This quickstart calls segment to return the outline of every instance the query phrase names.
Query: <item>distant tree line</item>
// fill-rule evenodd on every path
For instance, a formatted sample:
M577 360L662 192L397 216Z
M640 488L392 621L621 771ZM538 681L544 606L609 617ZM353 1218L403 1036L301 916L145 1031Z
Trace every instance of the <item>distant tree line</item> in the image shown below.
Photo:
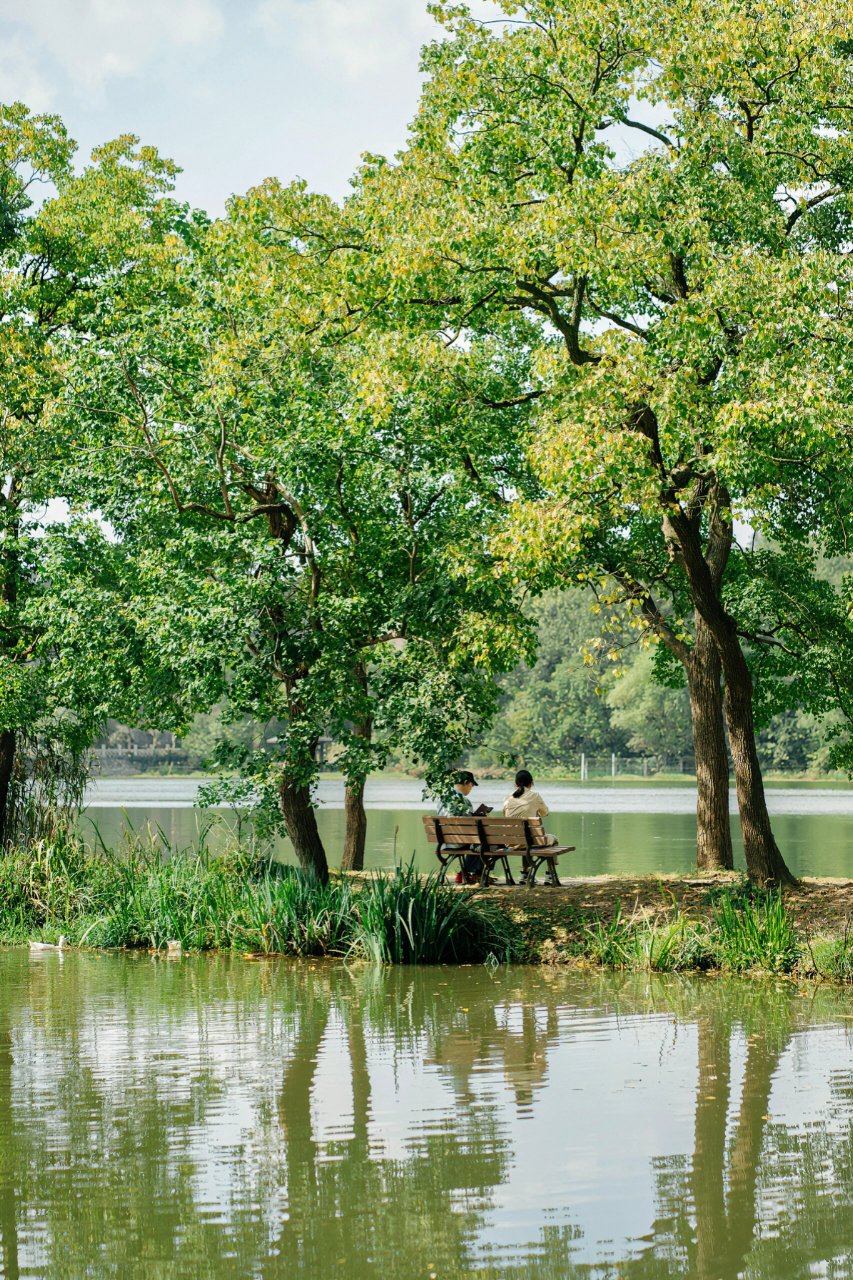
M655 674L655 652L635 645L610 657L597 617L590 610L590 598L582 591L549 592L530 602L526 610L537 630L536 660L498 678L497 712L479 742L472 743L465 762L495 773L522 766L558 775L577 771L580 753L606 764L609 756L653 758L657 761L682 764L688 773L694 766L688 692L683 684L673 687L662 684ZM219 708L196 716L174 746L172 734L135 731L111 721L96 741L109 752L122 753L126 770L151 768L150 753L158 753L159 768L203 772L215 762L224 740L238 749L265 750L272 756L285 727L277 722L261 725L247 718L237 724L227 725ZM762 767L772 772L824 775L831 770L832 734L839 720L791 710L779 712L758 728L757 741ZM334 768L342 747L330 739L322 744L323 761ZM386 764L405 770L412 763L389 745Z
M507 762L554 774L577 769L580 753L606 762L611 753L619 757L641 756L674 763L683 761L687 770L694 768L689 699L685 685L663 685L655 673L655 652L635 646L611 656L585 592L549 592L530 604L529 611L537 626L538 644L536 662L499 679L500 708L471 761L487 768L506 768ZM838 717L820 718L806 711L790 710L776 713L757 730L758 753L764 770L821 775L831 771L833 734Z

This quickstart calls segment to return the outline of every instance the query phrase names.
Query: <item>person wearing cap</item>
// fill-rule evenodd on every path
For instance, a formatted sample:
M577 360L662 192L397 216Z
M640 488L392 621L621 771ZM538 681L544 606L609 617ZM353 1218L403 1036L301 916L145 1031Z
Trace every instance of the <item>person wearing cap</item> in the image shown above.
M469 816L473 814L473 807L469 797L471 790L478 785L473 773L468 770L458 770L455 776L454 790L445 801L441 802L438 808L438 816ZM482 860L478 854L472 853L463 859L463 871L457 874L457 882L479 880L482 870ZM447 844L446 848L459 848L464 847Z

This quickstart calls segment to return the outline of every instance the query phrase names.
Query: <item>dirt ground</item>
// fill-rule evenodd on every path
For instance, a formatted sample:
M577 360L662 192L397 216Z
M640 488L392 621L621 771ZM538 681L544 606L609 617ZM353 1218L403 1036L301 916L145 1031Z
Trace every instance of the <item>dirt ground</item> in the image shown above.
M676 910L697 920L710 914L714 907L715 891L741 883L743 878L734 874L699 878L659 875L632 878L609 876L567 880L559 887L538 885L532 889L495 884L486 890L519 923L534 944L548 941L557 946L578 926L597 918L611 919L621 903L623 918L666 919ZM853 879L805 878L784 893L797 927L805 936L842 935L848 927L853 933Z

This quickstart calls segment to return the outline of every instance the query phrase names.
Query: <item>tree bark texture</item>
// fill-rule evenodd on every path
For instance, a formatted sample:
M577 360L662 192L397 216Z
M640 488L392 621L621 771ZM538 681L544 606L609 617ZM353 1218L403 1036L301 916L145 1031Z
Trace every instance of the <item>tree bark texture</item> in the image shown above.
M725 711L736 781L738 804L745 858L750 879L761 885L780 885L794 881L777 846L772 829L757 751L752 704L752 677L737 638L732 636L730 642L722 648L725 685Z
M344 845L341 865L343 871L363 870L365 856L367 823L364 801L365 779L347 782L344 795L345 827ZM354 731L356 736L369 743L372 733L372 719L367 717L357 723Z
M11 814L10 810L12 797L11 793L17 747L17 734L15 730L9 729L0 732L0 846L5 845L11 834L10 826Z
M328 881L328 866L325 850L317 827L316 812L311 802L310 788L305 784L295 784L285 777L280 784L279 795L282 814L299 863L303 871L315 875L322 884Z
M345 824L344 844L341 865L342 870L349 871L363 870L364 864L367 820L363 801L364 797L365 781L361 781L346 784L344 798Z
M723 485L708 477L701 492L710 509L707 549L703 552L698 514L671 503L663 522L664 535L684 570L696 611L708 628L720 657L725 688L725 710L735 778L747 872L751 880L761 885L790 883L792 879L773 836L757 752L752 704L752 679L733 620L726 610L721 595L721 583L733 540L730 496Z
M723 696L721 684L721 661L711 633L701 617L697 616L694 643L686 668L690 702L697 785L697 865L700 870L728 870L733 868L733 855L729 809L729 768L723 712Z

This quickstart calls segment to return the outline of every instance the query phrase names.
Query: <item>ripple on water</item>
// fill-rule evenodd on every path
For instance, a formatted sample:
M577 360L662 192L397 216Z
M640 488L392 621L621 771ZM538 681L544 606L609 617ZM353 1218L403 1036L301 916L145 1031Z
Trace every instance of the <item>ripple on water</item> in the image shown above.
M497 1277L616 1276L641 1256L644 1276L694 1275L699 1257L708 1274L786 1278L819 1273L823 1260L849 1249L853 1164L853 1031L847 994L819 989L806 1001L789 986L511 970L388 971L190 958L168 967L141 957L67 955L34 964L23 951L0 954L0 1277L326 1276L420 1275Z

